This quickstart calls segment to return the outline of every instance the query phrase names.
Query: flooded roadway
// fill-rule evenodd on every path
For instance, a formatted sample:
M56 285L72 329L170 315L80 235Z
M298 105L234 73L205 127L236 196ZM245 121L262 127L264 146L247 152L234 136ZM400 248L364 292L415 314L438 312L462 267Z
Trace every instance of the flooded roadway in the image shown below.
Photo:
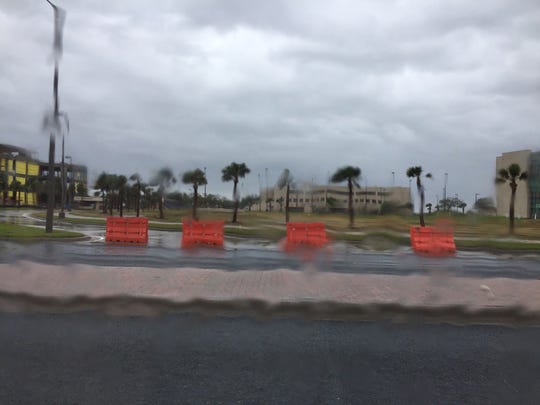
M121 246L108 244L104 242L105 231L103 226L85 225L58 222L56 229L74 230L89 236L89 240L73 242L46 241L23 243L0 241L0 262L6 263L27 260L50 264L87 264L99 266L142 267L152 268L179 267L213 268L230 271L245 270L272 270L282 268L301 270L308 268L312 270L347 273L386 274L406 275L411 274L445 274L457 276L486 277L505 277L525 279L540 279L540 256L493 255L481 252L460 252L453 258L427 258L414 255L407 246L390 251L369 251L343 243L334 243L329 249L293 255L285 253L279 244L261 240L226 237L224 248L206 248L184 250L180 248L181 232L159 231L149 231L149 242L147 246ZM0 220L28 225L43 226L43 221L31 217L31 211L5 210Z

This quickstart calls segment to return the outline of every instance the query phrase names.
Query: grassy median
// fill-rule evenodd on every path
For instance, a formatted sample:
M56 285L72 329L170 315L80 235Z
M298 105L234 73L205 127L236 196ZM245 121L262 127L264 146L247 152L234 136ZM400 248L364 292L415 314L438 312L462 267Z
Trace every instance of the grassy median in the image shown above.
M8 223L0 223L0 239L21 239L25 240L40 239L64 239L85 237L81 233L59 230L55 230L51 233L46 233L43 228L39 228Z
M458 249L509 251L531 251L540 252L540 220L524 219L516 219L516 230L510 241L508 231L508 219L503 217L485 216L470 214L446 213L426 214L426 225L433 225L442 222L452 225ZM311 214L300 212L290 212L292 222L324 222L331 240L342 241L371 249L389 249L409 245L409 230L411 226L418 225L418 215L356 215L355 226L352 230L348 228L348 216L343 213ZM232 214L230 210L198 209L199 217L203 220L225 220L225 235L230 236L264 239L272 241L280 240L285 237L284 212L239 211L237 224L230 223ZM149 218L149 230L173 231L178 232L182 230L181 219L190 216L192 210L165 209L165 218L161 219L157 210L143 211L140 215ZM74 210L62 222L97 225L104 226L107 215L96 211ZM134 216L134 211L125 210L124 216ZM36 212L34 216L44 218L46 212Z

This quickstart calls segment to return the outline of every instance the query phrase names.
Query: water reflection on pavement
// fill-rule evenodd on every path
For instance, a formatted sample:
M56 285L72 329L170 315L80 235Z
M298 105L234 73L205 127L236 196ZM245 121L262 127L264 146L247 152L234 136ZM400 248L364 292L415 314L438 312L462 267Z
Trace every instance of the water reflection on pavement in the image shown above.
M0 240L0 262L12 262L20 260L28 260L52 264L78 263L102 266L163 267L189 267L221 269L231 271L240 270L307 269L347 273L396 274L403 275L416 273L427 274L435 271L452 275L482 277L540 278L539 257L510 256L505 257L479 252L460 252L453 258L428 258L415 256L407 246L391 251L368 251L343 243L333 243L329 249L290 255L284 252L279 244L262 240L227 237L224 248L181 249L181 232L161 231L150 231L148 246L124 246L105 243L105 230L103 226L74 224L58 221L54 228L80 232L88 236L89 240L74 242L43 241L24 244ZM31 211L5 210L0 213L0 221L23 223L27 225L42 226L44 222L31 216Z

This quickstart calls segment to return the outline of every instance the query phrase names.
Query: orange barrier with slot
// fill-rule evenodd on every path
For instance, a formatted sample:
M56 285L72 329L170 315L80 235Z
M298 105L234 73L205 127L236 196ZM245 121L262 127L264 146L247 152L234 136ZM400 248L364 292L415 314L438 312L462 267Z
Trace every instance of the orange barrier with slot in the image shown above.
M295 247L300 245L314 247L321 247L325 245L329 242L324 223L317 222L309 223L289 222L287 225L286 248L290 248Z
M137 244L146 244L148 241L148 219L143 217L112 217L108 216L106 223L106 234L105 238L106 242Z
M453 232L451 228L442 228L411 226L410 229L410 234L411 246L416 253L429 256L448 256L456 253L456 249Z
M184 219L182 222L182 238L181 243L182 247L192 247L196 245L204 245L223 246L224 242L224 221L214 220L216 221L200 221L188 219Z

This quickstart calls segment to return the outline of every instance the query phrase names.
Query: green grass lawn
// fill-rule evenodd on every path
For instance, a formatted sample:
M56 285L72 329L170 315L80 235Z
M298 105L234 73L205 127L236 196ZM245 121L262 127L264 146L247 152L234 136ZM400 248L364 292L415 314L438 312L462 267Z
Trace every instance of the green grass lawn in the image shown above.
M434 213L425 215L426 225L433 225L442 220L451 223L456 237L471 237L487 239L508 237L508 219L503 217L451 213ZM401 216L397 215L356 215L355 220L355 231L371 233L372 232L408 233L411 225L418 225L418 215ZM239 225L249 228L266 228L285 227L284 213L276 212L240 211L238 217ZM290 212L290 221L307 222L323 222L328 230L336 232L349 232L347 215L343 213L313 214ZM191 210L187 209L183 210L165 210L165 218L160 219L158 211L154 210L141 212L141 216L147 217L152 222L164 222L163 229L170 223L173 230L176 228L172 225L180 224L182 218L191 216ZM522 219L516 219L515 237L525 239L540 239L540 220ZM88 217L87 219L67 218L68 221L76 223L81 220L87 223L102 224L107 215L95 211L75 210L71 214ZM223 220L230 224L232 213L226 210L213 210L199 209L199 219L210 220ZM125 216L134 216L134 211L126 211ZM39 215L45 217L44 212Z
M84 235L80 233L60 230L55 230L51 233L46 233L44 229L8 223L0 223L0 238L7 239L39 239L43 238L52 239L59 238L57 239L70 238L83 237Z
M516 219L516 232L512 237L519 240L510 242L499 239L508 238L508 218L500 217L450 213L435 213L425 215L426 225L435 225L440 221L450 223L454 230L458 248L479 249L483 248L501 250L539 250L540 246L530 242L540 239L540 221L524 219ZM321 222L325 224L331 238L361 246L401 246L409 244L408 232L411 226L418 225L418 215L401 216L395 215L356 215L355 220L355 228L351 230L348 226L348 216L344 213L313 214L290 212L290 220L294 222ZM225 220L225 234L229 236L260 238L275 241L285 237L285 218L283 212L239 211L238 224L230 224L232 211L220 210L200 209L198 213L201 220ZM159 212L155 210L141 212L141 216L149 218L149 230L182 231L181 220L191 215L191 209L180 210L166 209L164 219L159 219ZM68 218L61 220L72 223L91 224L104 226L107 215L96 211L80 210L73 210L71 214L86 218ZM125 211L125 216L134 216L135 211ZM45 211L36 214L35 216L45 218ZM474 238L473 241L462 238Z

